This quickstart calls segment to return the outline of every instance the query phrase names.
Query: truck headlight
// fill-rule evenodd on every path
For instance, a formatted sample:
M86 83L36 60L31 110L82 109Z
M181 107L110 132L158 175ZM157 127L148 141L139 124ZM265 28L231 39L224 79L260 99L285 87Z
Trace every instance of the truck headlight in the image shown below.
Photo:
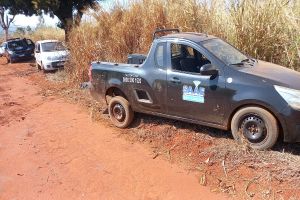
M300 110L300 90L297 90L280 86L275 85L274 87L275 89L280 95L291 107L295 109Z

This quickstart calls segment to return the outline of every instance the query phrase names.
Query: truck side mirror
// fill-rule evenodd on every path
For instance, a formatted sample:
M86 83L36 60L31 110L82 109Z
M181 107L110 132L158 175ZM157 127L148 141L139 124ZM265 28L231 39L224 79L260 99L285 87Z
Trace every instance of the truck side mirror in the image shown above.
M211 76L211 79L213 79L218 76L218 72L219 74L218 70L214 65L210 64L207 64L203 65L200 69L200 74L204 76Z

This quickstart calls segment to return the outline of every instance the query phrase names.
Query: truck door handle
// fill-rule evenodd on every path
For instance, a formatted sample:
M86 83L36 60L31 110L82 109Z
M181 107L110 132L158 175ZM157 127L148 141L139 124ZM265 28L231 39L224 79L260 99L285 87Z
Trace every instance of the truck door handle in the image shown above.
M181 82L179 78L175 77L173 77L173 79L172 77L170 81L173 83L175 83L180 84Z

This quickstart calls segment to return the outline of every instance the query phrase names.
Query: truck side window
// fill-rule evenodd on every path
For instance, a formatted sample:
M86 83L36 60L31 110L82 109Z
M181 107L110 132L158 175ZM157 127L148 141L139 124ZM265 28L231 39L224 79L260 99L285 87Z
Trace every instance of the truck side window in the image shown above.
M164 51L165 43L160 43L162 44L158 44L155 52L155 63L157 66L158 67L162 68L166 67L164 65Z
M171 59L172 69L180 71L187 72L200 73L200 70L203 65L212 63L207 59L207 58L198 51L191 47L186 45L172 43L171 46Z

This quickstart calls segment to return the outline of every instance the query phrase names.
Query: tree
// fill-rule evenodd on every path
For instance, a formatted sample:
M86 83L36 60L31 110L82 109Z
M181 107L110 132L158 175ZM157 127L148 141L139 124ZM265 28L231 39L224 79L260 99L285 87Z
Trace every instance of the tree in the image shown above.
M57 16L60 21L59 27L65 30L65 38L67 42L69 33L72 28L80 24L83 13L86 9L90 7L92 8L96 5L99 0L0 0L0 6L10 11L8 12L13 15L19 14L23 14L29 16L36 14L40 15L43 13L50 14L51 17Z
M16 32L15 30L15 34L19 36L24 37L24 36L26 33L26 32L25 28L21 27L17 27Z
M43 11L53 17L54 15L57 16L60 21L61 22L57 25L61 28L65 30L65 37L66 41L68 41L69 33L72 28L79 25L81 21L83 14L83 13L86 9L90 7L92 8L97 4L97 0L57 0L53 1L45 0L32 0L33 4L36 6L37 12L41 12Z
M28 25L26 28L26 33L28 34L32 34L32 32L33 32L31 27Z
M5 40L8 40L8 34L9 28L11 24L15 17L15 15L13 15L9 16L6 9L4 7L0 6L0 24L5 33Z
M34 15L32 14L37 14L37 10L35 9L33 3L32 4L31 0L0 0L0 24L4 31L6 40L8 39L8 31L12 22L13 22L15 15L19 14L23 14L29 16Z

